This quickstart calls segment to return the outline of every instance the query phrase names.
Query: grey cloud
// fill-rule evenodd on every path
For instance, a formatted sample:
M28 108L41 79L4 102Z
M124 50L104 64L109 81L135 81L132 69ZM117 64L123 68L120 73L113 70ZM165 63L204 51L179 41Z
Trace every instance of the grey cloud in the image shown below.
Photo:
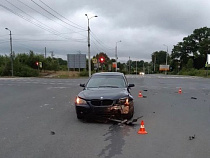
M46 25L51 32L42 29L28 22L13 14L4 8L0 7L0 11L1 17L0 21L1 25L0 32L0 54L9 53L8 45L9 36L8 37L9 32L3 28L7 27L12 30L14 41L14 50L17 52L25 52L30 49L42 53L45 46L50 50L54 50L55 54L62 56L64 56L68 53L75 53L79 50L83 53L87 53L87 18L83 15L88 12L98 15L98 19L91 19L90 25L92 33L91 38L91 56L102 51L108 54L109 56L114 57L114 50L116 41L121 40L123 41L119 45L119 60L123 59L127 59L129 55L134 59L145 59L150 60L152 52L166 49L162 44L167 44L171 50L174 45L181 41L183 37L191 34L194 29L210 25L210 21L207 19L210 12L209 6L210 2L203 0L163 0L159 1L155 0L134 0L130 1L126 0L68 0L41 0L53 9L72 21L84 28L86 30L80 30L72 27L60 21L43 10L31 1L20 0L34 9L31 9L19 2L19 0L7 0ZM16 12L21 13L18 9L3 0L1 0L0 4L4 5L12 9ZM60 36L52 35L52 29L56 30ZM32 0L35 2L43 6L44 6L39 0ZM55 15L61 18L60 16L45 6L50 11ZM26 17L29 18L26 14L20 13ZM31 41L32 39L41 40L39 41ZM23 41L23 39L28 39L29 41ZM73 31L78 32L80 33L73 33Z

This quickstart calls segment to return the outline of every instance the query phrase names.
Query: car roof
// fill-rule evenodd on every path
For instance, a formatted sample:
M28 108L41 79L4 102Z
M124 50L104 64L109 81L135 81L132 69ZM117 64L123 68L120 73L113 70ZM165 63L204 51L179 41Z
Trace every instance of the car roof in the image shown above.
M104 75L109 76L116 76L114 75L119 76L124 76L124 74L119 72L103 72L99 73L94 73L93 76L106 76Z

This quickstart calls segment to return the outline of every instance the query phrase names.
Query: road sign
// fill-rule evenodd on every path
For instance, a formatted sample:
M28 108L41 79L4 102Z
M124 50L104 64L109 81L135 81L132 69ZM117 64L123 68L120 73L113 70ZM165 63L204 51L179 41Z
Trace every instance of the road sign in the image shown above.
M210 54L207 54L207 61L205 65L205 67L210 67Z
M39 62L39 67L42 68L42 62Z
M159 71L169 71L169 65L160 65L159 67Z
M97 63L97 59L95 58L93 58L92 61L95 65Z
M113 62L112 65L113 68L116 68L116 62Z
M68 69L69 68L86 68L86 55L84 54L67 54Z

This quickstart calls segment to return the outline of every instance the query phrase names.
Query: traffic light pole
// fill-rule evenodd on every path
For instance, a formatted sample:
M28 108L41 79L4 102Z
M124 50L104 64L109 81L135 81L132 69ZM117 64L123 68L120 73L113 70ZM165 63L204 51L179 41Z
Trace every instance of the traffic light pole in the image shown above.
M117 53L117 43L119 42L123 42L121 41L122 40L118 41L117 40L115 50L116 62L116 73L118 68L117 67L117 58L118 60Z
M116 43L115 51L116 61L116 70L115 70L117 73L117 58L118 60L117 53L117 41Z

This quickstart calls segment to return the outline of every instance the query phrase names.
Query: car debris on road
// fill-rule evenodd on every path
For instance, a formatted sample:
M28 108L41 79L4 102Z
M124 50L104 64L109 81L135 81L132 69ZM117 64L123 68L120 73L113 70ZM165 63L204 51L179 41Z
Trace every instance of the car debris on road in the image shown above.
M106 118L107 120L112 121L118 123L118 125L123 125L121 124L129 125L133 125L133 123L139 121L137 120L141 118L144 116L141 116L134 119L130 120L125 119L123 120L108 118Z
M195 133L193 136L189 136L189 140L191 140L195 139Z

